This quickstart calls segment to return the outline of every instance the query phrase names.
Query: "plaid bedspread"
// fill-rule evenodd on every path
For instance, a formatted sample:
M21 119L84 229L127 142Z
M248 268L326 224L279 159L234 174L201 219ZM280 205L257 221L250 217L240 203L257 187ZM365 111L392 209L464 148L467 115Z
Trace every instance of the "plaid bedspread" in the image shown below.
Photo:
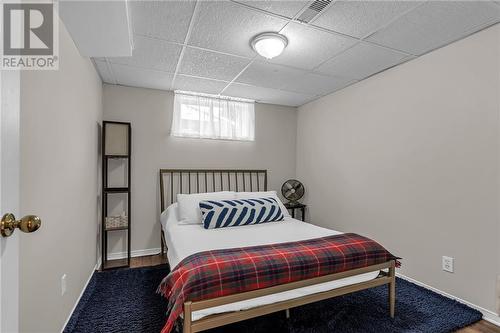
M397 259L378 243L368 238L352 233L343 234L301 241L249 247L208 251L197 253L186 258L177 265L163 280L158 288L158 292L168 299L168 319L161 333L169 333L183 310L183 305L186 300L195 301L213 298L269 287L373 265Z

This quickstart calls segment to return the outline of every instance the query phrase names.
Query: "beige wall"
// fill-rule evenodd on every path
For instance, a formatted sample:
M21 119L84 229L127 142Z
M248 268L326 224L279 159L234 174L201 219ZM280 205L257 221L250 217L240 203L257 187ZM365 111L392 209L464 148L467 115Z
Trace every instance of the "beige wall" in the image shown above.
M34 234L21 236L20 253L20 332L59 332L62 327L96 264L96 247L98 203L98 125L102 118L102 84L90 60L80 56L62 22L60 22L60 67L58 71L23 71L21 78L21 214L38 214L43 221L41 229ZM67 273L67 293L61 297L61 277Z
M495 312L495 285L499 267L499 158L500 24L486 30L299 108L297 146L297 177L306 183L311 220L320 225L339 230L362 233L380 241L396 254L404 258L401 273ZM455 273L451 274L441 270L441 255L455 257Z
M177 138L169 136L173 104L173 92L108 85L104 85L103 97L104 119L132 122L132 250L160 248L159 203L159 168L261 168L269 170L269 188L279 190L283 181L295 175L296 108L262 104L256 104L256 142L239 142ZM123 251L122 243L111 237L110 242L110 252Z

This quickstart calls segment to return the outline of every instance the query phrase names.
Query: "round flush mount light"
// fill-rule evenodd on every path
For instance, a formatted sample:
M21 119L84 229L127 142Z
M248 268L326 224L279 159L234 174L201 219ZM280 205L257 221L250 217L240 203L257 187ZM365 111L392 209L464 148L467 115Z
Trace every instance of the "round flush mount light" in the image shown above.
M267 32L258 35L253 38L251 42L252 48L260 55L268 59L271 59L281 54L287 45L288 41L286 37L278 33L272 32Z

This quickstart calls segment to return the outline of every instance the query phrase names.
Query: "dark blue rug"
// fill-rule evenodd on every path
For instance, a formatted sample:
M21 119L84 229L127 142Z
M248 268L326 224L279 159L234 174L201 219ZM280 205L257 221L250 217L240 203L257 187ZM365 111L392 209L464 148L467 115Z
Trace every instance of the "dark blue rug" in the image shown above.
M413 332L451 332L480 320L482 316L480 312L460 303L442 296L404 280L397 279L397 292L396 316L393 320L388 316L387 286L378 287L292 309L290 319L286 320L284 311L207 331L211 333L232 333L236 332L247 333L267 332L280 333L312 333L335 332L350 333ZM167 265L153 267L117 270L95 273L74 313L64 331L65 333L124 332L159 332L165 323L166 300L155 293L157 286L169 270Z

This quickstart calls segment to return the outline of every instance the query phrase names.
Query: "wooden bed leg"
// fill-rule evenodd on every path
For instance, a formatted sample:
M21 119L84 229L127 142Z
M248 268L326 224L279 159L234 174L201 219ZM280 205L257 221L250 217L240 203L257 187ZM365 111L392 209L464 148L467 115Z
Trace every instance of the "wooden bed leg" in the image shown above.
M390 314L391 318L394 318L395 314L395 305L396 293L395 286L396 288L395 269L395 263L394 261L389 269L389 276L391 280L391 281L388 285L389 302Z
M191 327L191 320L192 316L191 307L192 302L190 301L188 301L184 303L184 318L183 329L183 333L190 333L192 332Z
M290 319L290 310L288 309L285 310L286 318L286 319Z

